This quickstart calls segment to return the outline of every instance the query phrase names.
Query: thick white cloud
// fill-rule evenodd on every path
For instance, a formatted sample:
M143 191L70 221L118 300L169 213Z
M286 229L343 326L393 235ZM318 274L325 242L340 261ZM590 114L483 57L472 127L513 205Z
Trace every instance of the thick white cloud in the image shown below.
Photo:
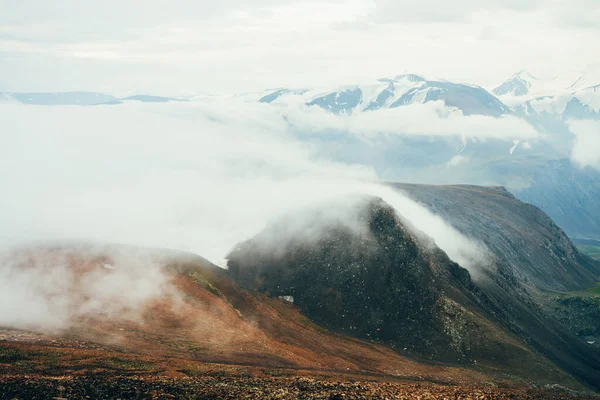
M590 166L600 170L600 121L583 120L575 121L575 120L568 123L570 131L575 135L575 137L571 154L571 159L581 166Z
M147 302L165 295L169 295L178 300L177 292L156 260L134 248L100 248L87 245L81 248L79 252L58 251L47 249L0 255L0 325L26 329L60 329L65 328L78 319L91 316L135 320L139 318Z
M39 240L87 240L171 248L195 252L217 262L237 243L254 235L274 218L313 205L336 200L335 212L340 213L339 201L353 194L368 194L382 197L396 208L401 217L436 240L450 255L470 268L480 249L440 219L401 195L378 185L376 175L368 167L329 162L316 157L311 147L296 140L289 131L289 126L276 108L256 103L212 99L204 102L153 104L128 103L116 106L68 107L44 107L9 104L0 104L0 114L6 134L0 153L0 186L4 189L0 201L0 244L8 245ZM346 215L351 215L356 203L348 202Z
M230 246L259 228L266 216L278 209L275 204L292 207L314 196L307 188L316 189L311 180L317 179L323 185L332 180L375 179L375 175L366 169L311 160L309 150L285 137L286 126L282 119L263 113L260 107L235 111L235 103L224 109L222 104L209 107L181 103L174 106L129 104L116 107L30 107L4 104L0 109L7 138L1 152L3 197L2 239L85 238L189 249L211 257L226 252Z
M283 106L282 112L290 123L303 131L321 132L331 130L347 131L352 134L369 136L384 134L417 135L422 136L457 136L465 138L489 138L511 140L515 138L526 139L538 139L543 136L530 125L523 120L515 116L508 115L498 118L478 115L464 116L459 110L447 107L442 101L378 110L374 112L362 112L349 115L335 115L316 106L308 107L301 104L293 104L289 106Z
M469 160L469 158L465 156L461 155L455 155L457 156L453 156L447 163L447 166L452 167L454 167L468 162Z
M355 231L366 228L356 217L366 195L381 197L418 236L424 232L477 279L481 270L489 267L490 258L484 246L466 237L424 207L387 186L380 185L370 167L329 162L316 157L311 147L295 139L278 108L239 100L210 98L205 101L152 104L129 102L118 105L87 106L32 106L0 102L3 139L0 157L0 325L26 329L65 329L83 318L115 317L135 320L156 297L181 298L162 269L161 259L120 244L187 250L219 263L236 243L252 237L274 219L287 215L294 238L315 239L328 224L341 222ZM306 227L303 211L318 206L324 217ZM48 250L65 242L78 244L83 253L72 254ZM286 238L277 236L268 241L275 251ZM33 248L30 254L22 248Z

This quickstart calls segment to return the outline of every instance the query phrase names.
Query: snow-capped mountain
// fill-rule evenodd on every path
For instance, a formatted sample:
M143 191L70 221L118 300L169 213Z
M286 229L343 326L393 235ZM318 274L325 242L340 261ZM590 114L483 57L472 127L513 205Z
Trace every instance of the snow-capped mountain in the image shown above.
M525 70L521 70L505 80L504 82L491 89L491 92L497 96L504 102L509 104L523 102L532 98L551 95L566 93L573 91L571 87L576 80L581 77L582 72L574 72L564 75L547 77L535 75Z
M434 80L428 80L420 76L412 74L403 74L391 79L380 79L372 84L350 86L334 90L327 91L278 89L267 93L259 99L260 102L269 103L291 101L290 97L300 97L307 106L316 106L336 114L349 114L360 112L374 111L383 108L393 108L435 101L443 101L446 106L460 110L465 115L486 115L495 117L512 113L512 110L498 99L479 86Z
M600 85L600 70L591 70L586 72L578 71L569 72L562 76L558 77L549 77L547 78L536 76L522 69L507 79L501 84L490 90L504 102L510 104L520 104L533 99L554 96L572 95L598 85Z
M492 90L493 93L498 96L508 95L517 96L524 96L530 93L531 88L540 80L527 72L527 71L522 70L509 78L500 85Z
M561 114L573 97L577 98L582 105L594 107L596 94L590 94L589 89L600 84L600 71L593 70L586 72L574 71L558 77L540 77L523 70L522 69L491 90L502 102L519 112L520 109L532 107L535 112L549 112L548 107L553 109L552 114ZM570 107L577 107L576 101Z
M424 78L418 75L400 75L390 79L380 79L374 82L327 90L300 90L282 89L266 91L259 100L264 103L318 107L335 114L352 115L382 112L382 118L386 118L382 111L435 101L442 102L454 113L495 117L513 115L527 121L539 131L547 134L545 139L531 143L516 137L500 139L471 140L453 136L434 138L389 135L364 146L360 144L361 138L330 132L326 140L319 139L315 146L327 157L340 161L369 165L384 179L443 184L461 182L506 186L516 195L544 209L574 237L598 238L600 220L594 213L598 203L586 187L596 188L600 179L600 172L589 168L583 170L568 159L573 137L568 124L569 119L600 119L600 77L593 73L579 73L561 77L543 78L521 70L489 92L478 86ZM299 136L308 141L313 139L299 132ZM573 218L582 214L585 218Z
M596 120L600 119L600 83L575 92L548 96L537 97L527 101L515 108L517 114L539 129L549 132L562 132L566 131L565 122L571 119L592 119Z
M546 132L568 134L568 129L566 122L571 119L600 119L600 70L592 70L587 72L576 71L560 78L541 79L525 71L520 71L492 90L502 102L510 106L518 115L526 120L538 129Z

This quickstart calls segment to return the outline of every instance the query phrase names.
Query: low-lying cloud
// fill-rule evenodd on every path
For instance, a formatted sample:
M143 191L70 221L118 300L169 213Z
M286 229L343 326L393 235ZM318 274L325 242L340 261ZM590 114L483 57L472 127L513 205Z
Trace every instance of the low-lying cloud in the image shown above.
M539 139L543 137L538 131L525 121L515 116L509 115L498 117L475 115L464 116L460 110L446 106L443 101L432 101L422 104L414 104L408 107L402 107L382 109L372 112L362 112L349 115L336 115L315 106L310 107L299 104L293 104L287 107L282 107L282 112L290 123L301 130L316 133L333 130L342 131L361 136L371 136L385 134L438 137L443 136L456 136L466 138L515 140L513 139L532 140Z
M3 104L0 109L7 140L0 152L2 167L0 174L4 195L0 200L0 238L5 245L40 240L60 240L79 239L125 243L146 246L172 248L195 252L218 262L234 244L255 234L270 220L280 214L350 192L355 193L359 184L377 182L377 176L370 167L329 161L315 155L313 145L295 140L285 119L275 110L260 104L212 99L206 102L155 104L130 103L114 106L72 107L43 107Z
M153 299L168 295L176 299L178 295L157 260L138 250L131 248L114 248L109 252L98 247L88 246L68 249L44 246L31 249L23 249L5 254L0 257L0 325L24 329L42 330L58 330L67 328L82 318L93 317L98 318L138 320L145 305Z
M28 106L17 104L0 104L0 112L5 140L0 151L0 183L4 193L0 198L0 249L46 242L79 240L191 251L219 264L234 245L255 235L276 218L327 202L337 204L329 210L335 219L344 218L352 228L352 213L359 208L355 202L344 200L356 194L380 197L395 208L401 219L433 238L440 247L474 274L486 258L484 248L455 230L442 219L396 191L379 184L377 176L371 167L330 161L319 156L311 143L297 140L289 123L276 109L232 100L213 100L159 104L127 103L115 106ZM3 258L0 268L0 323L20 327L64 327L74 318L90 313L122 313L171 290L168 281L154 262L126 259L122 255L79 278L65 260L54 257L26 268L9 258ZM86 289L80 295L72 296L73 282Z

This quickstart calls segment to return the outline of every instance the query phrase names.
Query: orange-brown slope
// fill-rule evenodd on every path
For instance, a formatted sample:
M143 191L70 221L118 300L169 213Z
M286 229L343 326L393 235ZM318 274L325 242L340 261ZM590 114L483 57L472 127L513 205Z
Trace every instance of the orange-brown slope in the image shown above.
M167 265L162 269L168 289L157 296L151 296L137 309L128 309L120 315L95 311L89 314L76 314L65 328L41 335L19 336L19 331L4 331L4 341L16 341L63 347L95 348L99 345L108 350L157 357L169 357L215 363L252 365L270 368L306 369L368 375L398 377L456 384L478 384L511 380L524 383L524 378L516 378L505 371L498 372L420 362L403 356L385 347L332 333L312 323L289 302L265 295L243 290L229 279L226 272L198 257L171 257L157 256L158 262ZM110 251L77 251L61 249L47 249L42 252L34 252L35 257L51 258L59 256L78 274L69 287L77 298L85 299L91 295L77 283L86 282L85 274L115 274L115 269L102 268L106 264L115 264L115 268L127 268L126 263L116 263ZM540 366L541 374L530 379L543 383L558 383L578 387L576 383L559 371L553 370L537 354L530 352L530 363Z

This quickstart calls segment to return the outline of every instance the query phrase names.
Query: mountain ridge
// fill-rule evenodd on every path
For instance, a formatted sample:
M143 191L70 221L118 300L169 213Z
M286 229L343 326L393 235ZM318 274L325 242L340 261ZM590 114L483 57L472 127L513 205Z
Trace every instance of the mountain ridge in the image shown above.
M306 245L298 244L281 248L275 257L261 250L261 236L276 237L276 226L237 247L229 257L230 272L246 287L279 295L293 295L299 306L308 316L366 338L377 334L369 330L374 325L361 326L354 320L360 315L383 315L384 326L398 318L405 321L419 321L420 331L428 333L411 337L411 331L395 331L397 336L382 338L392 344L394 340L410 343L414 352L437 359L447 357L433 349L447 349L444 339L446 330L435 322L438 315L443 321L444 312L432 305L448 300L433 300L428 303L427 287L437 287L440 277L448 270L454 278L441 279L450 285L436 291L451 296L456 324L470 326L460 337L468 346L458 345L459 358L480 360L481 354L500 360L503 356L482 352L491 341L488 336L477 329L461 309L473 312L483 306L476 321L491 321L509 332L569 372L593 386L600 376L600 353L558 321L555 314L545 311L545 300L540 293L550 290L580 290L594 284L600 277L600 264L579 254L565 234L539 209L522 203L504 189L496 187L490 189L473 186L428 186L393 184L392 186L420 202L468 236L486 238L483 242L494 256L495 269L485 270L473 283L466 270L453 268L445 255L423 264L416 264L408 269L427 277L429 268L434 271L430 278L409 278L380 285L371 282L381 276L388 276L395 271L406 271L401 263L371 259L369 247L360 236L354 241L332 230L330 239ZM425 299L412 306L422 310L430 319L425 320L409 314L386 313L386 304L395 304L393 310L403 310L413 297L402 297L379 304L379 299L387 299L385 292L389 287L397 288L398 293L412 293L402 285L425 291L414 298ZM384 244L391 233L385 234L373 228L383 254L404 254L400 259L419 260L419 252L410 250L411 239L400 239L392 245ZM355 307L343 300L351 292L359 299ZM502 220L520 209L525 214L515 216L503 227ZM401 222L392 223L393 217L387 217L387 223L401 227ZM505 354L517 355L501 345ZM361 267L371 272L363 275ZM460 191L465 192L463 196L455 196ZM534 233L540 237L527 238ZM498 210L508 213L503 217ZM367 305L374 309L362 310ZM341 251L340 247L353 250Z

